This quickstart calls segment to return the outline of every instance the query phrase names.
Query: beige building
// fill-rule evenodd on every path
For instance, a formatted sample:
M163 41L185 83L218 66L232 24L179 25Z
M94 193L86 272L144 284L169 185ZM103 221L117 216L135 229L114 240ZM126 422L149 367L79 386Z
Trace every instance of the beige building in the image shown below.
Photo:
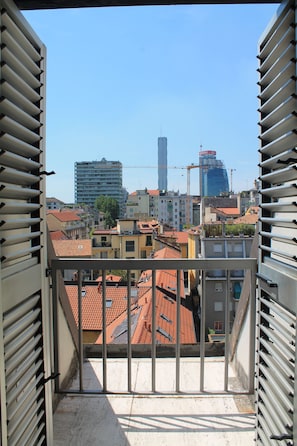
M120 258L124 259L145 258L149 258L154 250L154 237L157 235L159 226L156 220L140 222L134 219L119 219L116 228L109 230L95 230L92 239L92 252L94 257L101 258ZM133 276L138 279L135 272L131 274Z

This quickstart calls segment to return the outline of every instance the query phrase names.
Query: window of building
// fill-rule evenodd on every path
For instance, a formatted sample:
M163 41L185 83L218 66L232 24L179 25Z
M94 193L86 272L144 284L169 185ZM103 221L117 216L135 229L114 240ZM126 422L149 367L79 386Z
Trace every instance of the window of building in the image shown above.
M101 236L101 240L102 242L107 241L107 237L105 236Z
M223 321L214 321L214 330L217 332L223 332Z
M219 312L223 311L223 302L216 301L218 302L214 302L214 311Z
M221 282L216 282L215 285L215 292L222 292L223 290L223 286Z
M107 259L108 257L108 253L106 252L101 252L100 254L100 258L103 259Z
M147 235L146 238L146 246L152 246L152 237L151 235Z
M141 258L145 259L146 257L147 259L146 251L145 250L141 250Z
M239 300L240 299L241 291L241 286L240 282L235 282L233 288L233 297L235 300Z
M132 240L127 240L126 243L126 252L134 252L135 250L135 242Z

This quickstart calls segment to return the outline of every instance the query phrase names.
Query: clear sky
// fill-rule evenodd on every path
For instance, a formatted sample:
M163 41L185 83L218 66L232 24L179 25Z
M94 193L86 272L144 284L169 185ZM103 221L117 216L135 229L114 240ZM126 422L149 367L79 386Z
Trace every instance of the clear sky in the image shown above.
M54 170L57 174L47 180L47 196L53 196L67 202L74 202L74 161L110 160L123 162L123 185L130 193L137 189L156 189L158 184L157 173L157 137L164 136L168 137L168 165L177 169L168 169L168 188L185 193L187 189L187 170L179 168L198 163L199 149L217 151L217 158L223 160L230 176L231 168L234 192L252 187L258 175L258 98L257 49L259 39L279 5L187 5L178 6L98 8L34 11L22 12L47 48L47 170ZM198 168L191 171L191 194L199 194Z

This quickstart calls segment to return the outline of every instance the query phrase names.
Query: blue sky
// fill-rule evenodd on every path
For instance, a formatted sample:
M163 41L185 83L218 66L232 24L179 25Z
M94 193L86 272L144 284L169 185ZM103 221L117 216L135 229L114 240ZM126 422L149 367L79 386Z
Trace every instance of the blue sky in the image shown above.
M168 170L168 188L185 194L187 187L186 169L179 169L193 163L198 164L199 149L217 151L217 158L223 160L229 173L233 169L233 188L235 192L252 187L258 175L258 125L257 48L259 39L279 5L188 5L182 6L95 8L23 12L26 18L47 48L47 170L55 170L56 175L47 179L47 194L68 202L74 201L74 161L113 160L123 162L123 185L129 193L137 189L157 189L157 137L165 135L168 139L168 165L177 168ZM199 194L198 168L191 171L191 194Z

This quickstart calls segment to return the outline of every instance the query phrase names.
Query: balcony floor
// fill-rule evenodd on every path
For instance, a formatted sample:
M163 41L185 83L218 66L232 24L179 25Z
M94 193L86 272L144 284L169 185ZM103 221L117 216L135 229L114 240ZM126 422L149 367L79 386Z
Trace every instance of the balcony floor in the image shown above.
M160 446L210 446L214 445L231 446L237 444L241 446L250 446L254 444L254 412L248 396L240 394L218 394L218 390L223 388L224 364L222 359L208 357L205 361L205 387L208 393L197 393L199 384L199 358L181 358L181 393L173 394L175 386L175 359L157 359L156 372L156 387L160 394L106 395L67 395L60 402L54 416L54 446L149 446L153 444ZM125 359L109 359L107 366L107 388L112 391L126 391L127 363ZM151 359L132 359L132 388L138 392L150 392ZM102 380L102 360L90 360L84 364L84 388L90 390L100 389ZM229 389L236 391L241 391L231 369L229 375ZM73 388L77 388L78 382L76 378L73 383Z

